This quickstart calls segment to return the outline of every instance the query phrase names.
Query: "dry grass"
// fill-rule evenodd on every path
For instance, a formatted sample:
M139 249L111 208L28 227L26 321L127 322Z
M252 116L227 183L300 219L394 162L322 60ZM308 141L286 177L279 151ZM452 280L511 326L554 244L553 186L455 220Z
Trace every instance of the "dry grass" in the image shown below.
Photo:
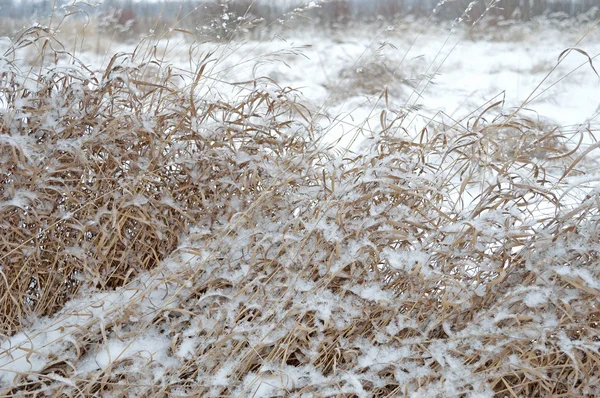
M403 97L407 97L405 91L410 91L420 77L415 73L408 73L395 70L393 62L387 62L379 57L373 58L370 57L368 62L356 65L354 63L350 66L342 69L339 74L339 82L327 87L330 92L338 99L343 100L353 96L369 96L378 95L387 90L390 95Z
M470 40L484 40L497 42L520 43L539 37L549 30L559 31L565 37L572 37L576 40L581 33L597 23L596 8L584 14L571 18L565 18L565 14L551 14L535 17L528 21L521 21L513 19L490 19L469 28L465 37Z
M381 130L372 133L367 152L339 159L320 146L311 111L299 105L292 93L265 79L245 83L246 94L228 104L207 95L209 53L187 72L161 65L155 79L143 79L146 63L138 64L132 55L115 56L106 69L95 73L71 58L71 67L55 67L64 57L60 45L42 28L33 28L0 61L0 265L0 329L5 338L0 355L0 395L235 396L317 396L593 396L600 393L596 377L600 372L600 282L599 239L597 175L582 167L598 146L566 145L575 135L508 114L488 119L489 108L466 123L433 124L413 138L403 130L406 115L381 114ZM27 72L18 67L19 54L31 40L41 43L38 63ZM38 316L48 316L25 336L22 332Z

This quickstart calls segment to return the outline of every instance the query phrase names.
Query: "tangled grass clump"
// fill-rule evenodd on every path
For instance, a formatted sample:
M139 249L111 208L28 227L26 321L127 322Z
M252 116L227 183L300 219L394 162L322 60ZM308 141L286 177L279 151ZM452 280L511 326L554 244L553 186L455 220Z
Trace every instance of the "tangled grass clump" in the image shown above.
M419 66L413 63L408 67L404 66L401 70L397 66L400 61L387 58L381 54L382 46L374 52L373 56L360 62L352 62L349 66L342 68L339 72L339 83L327 85L327 88L335 97L338 101L342 101L354 96L376 96L384 93L398 97L408 97L408 94L415 89L419 82L424 79L430 79L434 76L426 76L418 72Z
M197 97L203 69L210 60L207 56L194 72L196 80L187 88L177 88L175 71L167 67L158 79L143 79L149 63L135 64L130 55L115 55L104 73L96 73L79 64L42 66L44 72L26 74L17 65L17 49L32 36L41 41L48 40L47 32L40 28L27 35L2 60L0 95L4 103L1 128L2 182L0 213L2 233L2 270L7 282L3 285L1 323L3 333L11 334L21 329L25 320L32 316L53 314L84 283L104 289L121 286L138 272L154 268L178 246L181 237L197 224L226 223L235 213L244 212L254 197L270 179L263 168L243 168L252 160L260 161L301 150L304 138L279 134L280 129L295 127L285 114L292 111L282 90L278 98L271 92L255 90L235 104L213 102ZM44 48L39 60L60 54ZM261 123L251 123L254 113L265 113Z
M66 65L48 33L39 27L0 59L0 232L0 326L3 337L0 354L0 395L82 396L108 394L170 396L592 396L600 393L596 377L600 372L600 281L598 193L590 156L600 145L566 145L572 140L558 128L547 129L512 114L478 118L465 126L433 124L411 137L404 129L405 115L381 114L381 129L369 136L364 153L338 158L322 145L310 110L299 105L292 92L264 79L247 82L237 99L225 103L214 95L206 66L209 54L186 72L161 65L155 81L141 79L146 63L137 63L134 54L116 55L105 70L93 72L73 59ZM47 40L38 66L25 73L18 64L18 50L33 40Z

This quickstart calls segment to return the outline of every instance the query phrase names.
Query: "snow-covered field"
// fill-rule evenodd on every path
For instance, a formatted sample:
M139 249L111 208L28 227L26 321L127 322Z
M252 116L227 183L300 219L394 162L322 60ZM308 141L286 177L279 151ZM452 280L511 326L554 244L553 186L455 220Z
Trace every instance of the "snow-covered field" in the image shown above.
M466 116L476 116L489 105L500 100L504 101L499 111L509 112L521 106L530 118L574 128L584 123L597 123L600 110L600 80L592 68L600 53L600 32L590 23L573 26L542 22L530 25L478 30L476 34L447 24L439 26L430 21L425 23L413 22L378 28L352 29L338 31L300 30L280 31L267 41L243 40L225 43L193 43L184 35L143 44L142 49L156 47L163 61L187 72L210 51L212 60L210 74L215 83L209 89L219 96L240 95L240 90L227 84L262 77L271 78L280 85L296 89L318 122L328 134L332 142L343 136L339 145L344 146L352 142L355 150L360 144L351 140L358 127L366 131L379 128L380 112L385 109L399 112L410 110L415 120L413 127L421 128L431 116L452 123L467 121ZM77 52L78 57L92 68L106 66L114 52L134 52L135 46L110 41L104 44L105 53ZM6 48L7 42L0 43L0 49ZM569 48L583 50L566 53ZM151 68L147 78L153 79ZM87 39L93 43L97 38Z
M333 141L342 136L341 146L350 143L357 126L367 130L379 128L380 110L416 110L414 127L420 128L428 118L435 116L450 123L467 122L466 116L476 116L492 103L503 100L502 108L495 108L507 113L521 106L529 117L565 127L597 122L600 109L600 80L589 63L600 64L600 33L590 24L558 29L556 24L506 28L495 33L493 27L475 34L463 29L454 29L450 25L436 26L432 21L425 24L415 22L405 25L327 32L312 29L284 31L267 41L243 41L224 44L205 43L197 46L193 56L188 53L190 42L183 37L175 37L158 45L159 54L164 53L166 62L188 70L198 57L214 50L211 75L216 79L213 88L223 95L229 91L226 84L261 77L269 77L281 85L297 89L308 107ZM82 59L91 64L105 64L109 57L83 53ZM132 51L133 47L113 44L109 51ZM576 48L585 52L572 51L566 54L568 48ZM387 89L387 101L381 94Z
M567 131L600 124L600 79L592 69L600 70L600 32L596 29L586 35L586 27L557 30L548 28L523 28L518 38L493 39L491 32L475 40L465 30L436 26L415 23L408 26L330 32L293 30L267 41L248 40L223 44L207 43L198 45L190 56L190 41L178 36L157 45L159 53L164 52L164 61L179 69L189 71L207 52L214 51L207 75L211 82L203 88L206 94L225 101L245 90L234 83L266 76L282 86L297 90L299 101L309 110L312 120L326 131L325 140L343 148L361 151L363 137L381 129L381 111L409 114L406 129L411 134L423 128L432 117L439 123L467 125L490 105L503 100L493 111L509 113L520 107L525 115L535 120L561 125ZM133 312L136 324L150 326L157 314L181 311L172 293L192 288L179 281L187 280L194 267L206 266L206 272L222 272L205 264L207 253L183 254L193 245L185 239L179 252L152 274L142 275L126 287L113 292L98 292L72 300L56 318L44 318L32 323L26 330L2 341L0 353L0 387L11 386L16 372L37 372L50 365L56 352L78 347L78 340L69 336L97 327L101 336L105 326L122 320ZM136 374L149 374L133 383L161 383L168 368L181 366L200 342L196 334L221 321L208 315L199 315L178 338L183 344L168 339L166 331L150 327L139 335L128 330L125 337L104 335L95 352L81 354L75 374L86 374L110 369L112 362L129 360L129 370ZM317 370L298 370L286 365L286 376L282 377L275 369L249 375L235 391L241 396L267 397L292 388L306 378L326 382ZM394 360L393 356L408 356L408 352L378 352L372 345L360 359L361 367ZM227 363L218 374L203 377L216 392L229 383L235 363ZM356 287L355 294L367 300L392 301L392 297L375 285ZM455 370L447 377L484 383L448 356L439 360ZM93 69L107 64L111 56L80 52L79 57ZM347 392L368 396L353 375L335 376L345 382ZM242 303L230 293L211 292L197 300L214 300L210 295L221 295L231 308ZM327 297L319 296L307 305L322 306L323 311L338 310L345 304L325 304ZM58 373L47 373L55 382L76 387L77 378L64 378ZM547 299L546 291L526 295L532 307ZM597 283L588 274L564 269L564 273L587 280L592 287ZM411 368L406 371L406 378L427 374L428 370ZM493 392L485 386L470 396L489 397ZM446 384L435 389L421 391L422 396L438 393L450 385ZM114 45L113 51L133 51L131 45ZM485 329L464 330L459 339ZM394 320L388 328L404 328ZM569 47L581 50L564 53ZM307 285L303 292L315 288Z

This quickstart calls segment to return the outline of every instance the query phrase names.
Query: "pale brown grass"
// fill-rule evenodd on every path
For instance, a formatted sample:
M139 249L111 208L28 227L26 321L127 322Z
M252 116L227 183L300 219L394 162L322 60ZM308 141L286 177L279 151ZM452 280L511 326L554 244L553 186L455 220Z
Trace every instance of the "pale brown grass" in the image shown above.
M44 39L37 66L25 73L17 64L19 43L1 63L0 176L0 329L7 341L41 315L51 318L37 334L69 329L69 338L47 341L29 352L12 347L4 355L47 363L41 369L14 373L10 386L0 391L1 396L175 395L200 396L252 396L261 383L277 384L272 396L468 396L477 391L497 396L593 396L600 393L595 377L600 372L599 323L598 193L576 178L586 174L586 161L599 145L570 145L567 132L512 115L489 116L492 106L466 123L433 124L412 138L402 129L406 115L381 114L381 129L370 136L367 152L339 159L320 146L311 111L297 103L289 90L262 79L241 84L248 92L229 104L200 94L211 78L206 74L209 54L190 71L176 71L157 62L161 72L150 80L131 55L115 56L105 70L93 73L74 59L72 68L56 68L43 62L60 58L60 47L46 31L35 27L17 43ZM144 359L142 352L113 360L108 366L83 371L85 362L113 338L130 346L151 332L170 340L169 362ZM102 300L87 302L77 295L111 291L136 293L105 308ZM186 85L175 84L179 74L186 75ZM98 307L106 310L101 317L92 314ZM90 313L84 322L70 320ZM152 377L161 368L159 381Z

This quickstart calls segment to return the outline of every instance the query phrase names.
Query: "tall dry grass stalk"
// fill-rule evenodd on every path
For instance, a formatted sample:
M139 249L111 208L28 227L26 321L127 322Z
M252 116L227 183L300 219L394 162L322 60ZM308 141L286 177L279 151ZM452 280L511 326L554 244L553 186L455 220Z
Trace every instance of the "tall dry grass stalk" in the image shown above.
M492 117L493 105L464 124L433 123L412 137L403 129L408 115L382 112L379 131L371 133L365 153L338 158L322 145L310 110L300 105L293 92L263 78L239 84L247 93L227 103L208 95L210 53L188 71L175 70L154 60L158 71L152 80L132 54L115 55L104 71L92 71L63 50L48 30L32 27L0 60L0 330L4 337L0 359L0 395L249 396L588 396L598 395L600 274L597 174L590 172L598 144L584 146L582 136L597 132L583 129L570 136L559 127L543 126L514 114ZM18 66L19 53L35 42L41 45L36 65L27 71Z

